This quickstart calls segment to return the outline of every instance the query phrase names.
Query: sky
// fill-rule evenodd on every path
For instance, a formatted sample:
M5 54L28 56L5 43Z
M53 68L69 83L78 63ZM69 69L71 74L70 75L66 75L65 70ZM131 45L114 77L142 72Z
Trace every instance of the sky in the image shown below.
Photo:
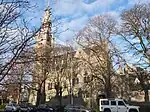
M32 12L27 15L28 18L32 18L31 26L38 27L41 25L43 14L44 16L44 11L48 5L47 2L48 4L49 1L52 14L52 20L56 17L59 21L60 22L58 31L58 35L54 35L55 37L56 43L63 44L72 43L74 44L75 42L76 34L81 30L88 24L89 20L95 16L107 14L112 16L118 20L120 19L120 16L119 16L122 11L129 9L135 5L135 4L142 3L150 3L150 0L48 0L32 0L31 3L32 4L36 5L36 6ZM132 55L130 54L126 54L125 56L128 61L134 63L138 60L138 58L134 60L130 61L132 59ZM118 48L123 50L124 46L120 46L122 45L122 41L116 41L116 43L118 46ZM58 23L54 21L52 24Z
M59 31L57 32L61 33L59 35L55 36L57 42L64 43L69 40L72 40L78 32L79 31L83 28L85 27L85 26L92 17L99 15L108 14L115 17L117 19L119 19L119 14L124 10L131 8L134 4L139 3L146 3L150 1L150 0L107 0L49 0L50 5L52 14L52 18L57 18L61 23L59 27ZM28 18L33 18L32 21L32 26L38 27L41 23L44 12L44 9L48 6L47 3L48 0L32 0L31 3L32 4L36 4L36 7L33 13L28 14ZM62 33L59 32L64 32Z

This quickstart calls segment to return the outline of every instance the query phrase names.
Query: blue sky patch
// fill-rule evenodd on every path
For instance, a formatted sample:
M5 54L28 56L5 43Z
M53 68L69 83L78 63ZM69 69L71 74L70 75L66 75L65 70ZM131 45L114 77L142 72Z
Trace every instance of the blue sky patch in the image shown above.
M52 20L56 18L59 18L59 22L61 22L61 26L59 28L60 32L61 31L68 29L67 31L62 33L58 36L57 34L56 39L57 40L58 40L62 42L62 43L66 41L66 40L70 40L74 38L77 33L88 23L89 19L90 19L95 16L104 14L108 14L112 16L114 16L114 18L119 19L119 15L123 10L128 9L137 3L147 3L150 1L148 0L141 0L143 1L137 0L50 0L50 6L52 9ZM47 4L46 0L37 0L35 1L31 1L32 3L37 5L37 8L36 8L34 13L30 14L28 14L28 18L33 18L33 20L31 23L32 26L36 26L37 27L41 25L41 21L43 16L44 10L46 8Z
M89 4L95 2L97 0L83 0L84 3Z

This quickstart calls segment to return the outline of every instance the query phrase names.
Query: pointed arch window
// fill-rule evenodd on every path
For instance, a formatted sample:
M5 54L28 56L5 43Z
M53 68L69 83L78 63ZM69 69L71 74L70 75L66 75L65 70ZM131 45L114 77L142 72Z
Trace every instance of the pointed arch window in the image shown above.
M79 84L79 79L80 78L76 77L72 79L72 83L74 87L76 84Z
M48 90L51 90L53 87L53 83L48 83Z
M91 81L91 78L87 72L88 71L85 71L84 76L84 83L87 83Z

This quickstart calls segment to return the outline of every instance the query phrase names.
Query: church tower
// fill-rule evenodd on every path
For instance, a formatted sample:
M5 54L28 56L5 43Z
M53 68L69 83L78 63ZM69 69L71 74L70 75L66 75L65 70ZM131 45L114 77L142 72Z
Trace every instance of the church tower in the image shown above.
M31 99L30 97L30 102L37 105L45 103L46 96L45 91L45 85L48 73L48 64L50 63L50 59L51 55L54 45L54 41L52 37L52 32L51 28L52 26L50 16L51 14L50 9L51 8L47 7L44 13L44 17L43 18L41 28L39 32L37 34L35 38L36 42L35 48L36 60L35 64L34 65L34 69L33 82L35 82L32 87L36 89L36 91L32 92Z
M43 49L49 49L53 48L54 44L54 42L52 36L52 32L51 28L52 26L50 16L51 15L50 8L49 7L45 9L44 16L42 22L42 24L40 32L39 31L36 37L36 52L40 52L38 51L41 50L43 51Z

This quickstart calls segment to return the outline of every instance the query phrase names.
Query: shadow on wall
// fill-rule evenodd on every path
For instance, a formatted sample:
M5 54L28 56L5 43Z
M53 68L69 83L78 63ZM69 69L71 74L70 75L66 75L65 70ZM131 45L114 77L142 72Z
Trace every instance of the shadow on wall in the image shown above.
M76 105L81 105L86 106L87 104L86 103L83 99L83 98L75 96L73 96L73 104ZM47 103L52 106L57 106L61 103L59 101L56 97L52 97L54 98L50 98L52 99L48 102ZM66 95L68 96L63 96L62 99L62 106L65 106L70 104L70 96Z

